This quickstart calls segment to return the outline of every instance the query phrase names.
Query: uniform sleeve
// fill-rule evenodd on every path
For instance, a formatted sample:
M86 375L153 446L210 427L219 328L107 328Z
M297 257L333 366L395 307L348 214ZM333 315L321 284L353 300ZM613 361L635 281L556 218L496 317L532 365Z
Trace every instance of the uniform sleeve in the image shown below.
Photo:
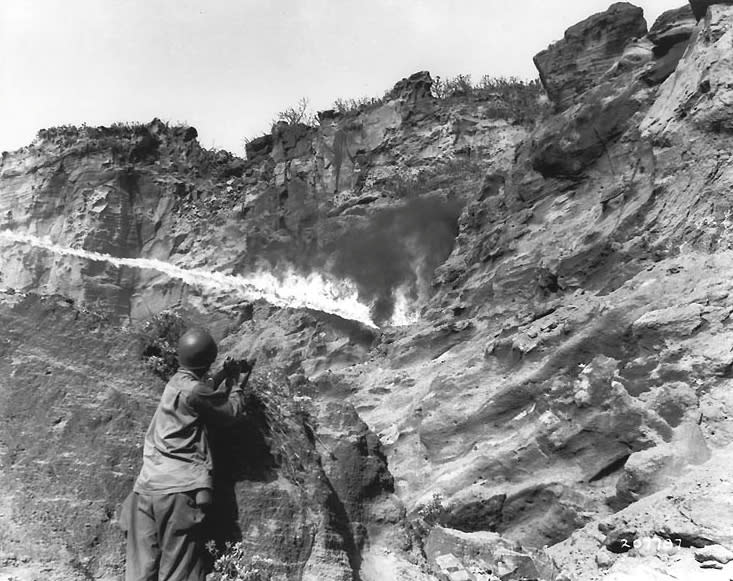
M244 395L242 389L236 384L228 394L222 383L222 388L214 390L203 382L195 387L187 399L188 404L208 423L219 425L230 425L245 414L244 405Z

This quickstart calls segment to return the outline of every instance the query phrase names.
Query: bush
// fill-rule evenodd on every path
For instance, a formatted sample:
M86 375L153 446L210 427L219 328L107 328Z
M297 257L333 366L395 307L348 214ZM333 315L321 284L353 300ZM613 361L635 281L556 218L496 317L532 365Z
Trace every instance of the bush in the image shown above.
M310 126L316 126L318 123L317 115L313 113L309 106L309 99L302 97L295 106L286 109L278 113L272 124L274 125L283 122L289 125L300 124L304 124Z
M474 87L471 81L471 76L462 74L454 77L443 80L437 75L431 87L431 91L434 97L441 99L458 96L469 95L473 93Z
M449 508L444 505L443 501L443 497L441 493L435 492L427 503L419 505L416 511L419 518L423 520L425 524L431 527L441 524L442 520L449 511Z
M143 323L140 333L143 344L141 356L145 366L166 381L178 370L177 347L178 341L188 325L180 315L172 311L165 310L155 315L150 319Z
M376 97L360 97L358 98L351 98L343 99L339 98L334 101L332 107L338 114L346 114L359 111L365 108L382 104L383 100Z

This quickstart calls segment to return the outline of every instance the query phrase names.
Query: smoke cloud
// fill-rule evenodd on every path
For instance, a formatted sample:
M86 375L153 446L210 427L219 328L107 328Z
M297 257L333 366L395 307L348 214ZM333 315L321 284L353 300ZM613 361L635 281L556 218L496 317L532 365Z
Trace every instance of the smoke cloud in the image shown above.
M362 301L372 304L372 317L377 324L390 320L394 312L396 294L400 288L411 302L416 302L427 297L433 272L451 253L458 231L457 222L461 209L459 202L435 197L410 198L403 206L386 209L371 216L367 224L346 234L332 243L325 249L328 255L328 270L339 278L347 278L356 283Z

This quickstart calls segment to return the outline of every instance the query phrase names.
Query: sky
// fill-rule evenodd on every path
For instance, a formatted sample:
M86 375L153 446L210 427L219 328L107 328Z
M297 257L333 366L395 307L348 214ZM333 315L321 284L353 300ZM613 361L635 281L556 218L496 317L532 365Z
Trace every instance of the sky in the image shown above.
M147 122L156 117L169 122L196 126L202 145L243 155L244 140L265 133L278 113L306 97L313 111L329 109L335 99L381 96L400 79L422 69L444 78L469 73L476 82L484 75L536 78L532 56L563 36L565 29L592 14L607 9L612 0L222 0L0 0L0 150L14 150L31 142L39 129L64 124L108 125L116 121ZM649 27L661 12L684 5L684 0L638 0L633 3L643 8Z

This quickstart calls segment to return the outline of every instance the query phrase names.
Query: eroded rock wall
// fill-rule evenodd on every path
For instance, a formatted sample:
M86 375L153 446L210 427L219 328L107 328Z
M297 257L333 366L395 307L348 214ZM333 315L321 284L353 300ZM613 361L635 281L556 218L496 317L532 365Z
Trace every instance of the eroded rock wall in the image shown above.
M631 44L595 87L582 94L574 106L549 118L520 146L512 173L487 176L479 195L465 208L454 253L437 271L438 292L430 307L431 323L388 333L379 348L385 360L377 372L367 363L341 372L343 384L361 386L354 399L362 416L382 437L399 494L416 510L441 493L451 526L467 531L492 530L536 546L559 541L596 514L611 511L665 485L716 448L730 443L731 432L722 418L730 413L729 346L729 238L730 136L727 130L731 8L715 4L694 32L675 70L662 85L650 85L643 76L658 62L649 47L643 59L629 59ZM552 148L558 165L544 165Z
M235 274L268 271L324 272L356 282L363 302L373 305L377 321L390 320L398 290L415 302L427 300L432 270L448 256L453 246L458 215L486 167L509 167L514 145L527 131L512 121L495 97L478 94L470 99L437 100L430 95L431 76L424 71L400 82L383 102L344 114L323 112L319 128L281 123L274 126L272 134L249 145L249 161L199 147L192 128L168 127L157 120L145 126L101 128L64 128L42 131L34 144L4 157L1 171L3 229L52 239L55 243L124 258L153 258L187 268L202 266ZM4 243L3 264L6 286L63 293L82 301L109 303L119 314L140 318L173 304L202 301L197 292L151 269L137 269L67 257L62 264L42 249L29 252L27 245Z

